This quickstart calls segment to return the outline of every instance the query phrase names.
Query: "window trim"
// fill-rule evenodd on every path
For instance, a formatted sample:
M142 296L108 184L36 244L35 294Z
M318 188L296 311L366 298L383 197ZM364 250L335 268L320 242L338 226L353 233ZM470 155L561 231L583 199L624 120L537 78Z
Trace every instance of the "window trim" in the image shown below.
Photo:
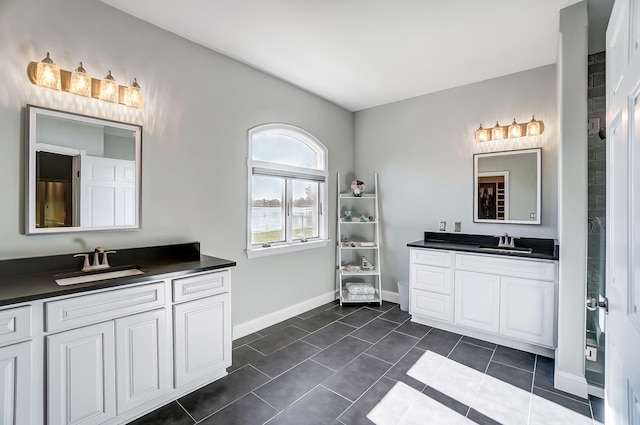
M328 197L328 150L319 140L305 130L292 125L280 123L271 123L257 126L248 130L247 185L247 227L246 254L249 259L279 254L301 251L325 246L329 243L327 203ZM269 247L264 247L252 244L252 207L253 175L273 176L287 179L298 179L318 182L318 237L303 241L295 240L275 243ZM278 134L293 138L305 144L317 154L317 168L307 168L256 160L252 159L254 137L262 133ZM291 200L287 192L285 202L285 212ZM285 181L286 186L290 185Z

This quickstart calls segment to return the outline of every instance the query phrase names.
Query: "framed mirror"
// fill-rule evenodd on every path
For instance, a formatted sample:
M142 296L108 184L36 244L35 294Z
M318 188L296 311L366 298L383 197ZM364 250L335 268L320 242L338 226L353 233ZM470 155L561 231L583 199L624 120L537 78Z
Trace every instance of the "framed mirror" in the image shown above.
M25 234L36 234L87 231L126 230L140 228L141 188L141 152L142 130L141 126L64 112L30 105L26 105L26 128Z
M540 224L541 200L541 148L501 152L474 154L474 222L485 223Z

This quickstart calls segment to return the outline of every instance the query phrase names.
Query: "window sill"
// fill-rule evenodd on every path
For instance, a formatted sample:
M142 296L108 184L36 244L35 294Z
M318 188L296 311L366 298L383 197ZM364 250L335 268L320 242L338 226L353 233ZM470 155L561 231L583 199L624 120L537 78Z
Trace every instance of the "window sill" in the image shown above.
M274 255L289 253L324 247L330 242L329 239L322 239L305 242L297 242L293 244L281 245L264 248L255 248L245 251L248 259L257 258Z

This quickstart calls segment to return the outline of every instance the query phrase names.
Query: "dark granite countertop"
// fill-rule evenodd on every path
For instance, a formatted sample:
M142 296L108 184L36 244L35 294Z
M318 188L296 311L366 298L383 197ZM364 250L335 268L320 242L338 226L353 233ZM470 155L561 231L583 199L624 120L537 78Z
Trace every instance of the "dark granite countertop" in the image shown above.
M59 296L85 292L93 290L178 277L191 273L226 268L235 266L237 262L200 254L200 244L196 242L183 244L116 250L118 252L109 256L109 261L113 269L120 269L126 267L137 267L143 270L144 274L89 283L63 286L58 285L55 280L61 275L79 272L82 267L83 258L74 258L72 254L8 260L0 261L0 306Z
M498 237L494 236L454 233L430 232L424 232L424 236L423 240L408 243L407 246L417 248L423 248L469 252L514 257L519 257L548 260L559 260L559 246L554 239L534 238L530 238L520 237L515 240L516 249L512 250L506 249L498 249ZM532 251L518 251L518 249L524 249Z

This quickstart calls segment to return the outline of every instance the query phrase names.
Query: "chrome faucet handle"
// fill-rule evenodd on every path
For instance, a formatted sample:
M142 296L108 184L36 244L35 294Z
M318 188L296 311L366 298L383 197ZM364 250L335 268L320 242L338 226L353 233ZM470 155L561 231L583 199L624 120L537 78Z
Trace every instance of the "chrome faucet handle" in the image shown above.
M103 254L103 259L101 265L103 266L110 267L109 263L108 262L108 257L107 259L108 254L112 254L118 252L116 251L104 251Z
M82 268L81 271L86 271L90 269L89 258L89 254L75 254L74 257L84 257L84 263Z

